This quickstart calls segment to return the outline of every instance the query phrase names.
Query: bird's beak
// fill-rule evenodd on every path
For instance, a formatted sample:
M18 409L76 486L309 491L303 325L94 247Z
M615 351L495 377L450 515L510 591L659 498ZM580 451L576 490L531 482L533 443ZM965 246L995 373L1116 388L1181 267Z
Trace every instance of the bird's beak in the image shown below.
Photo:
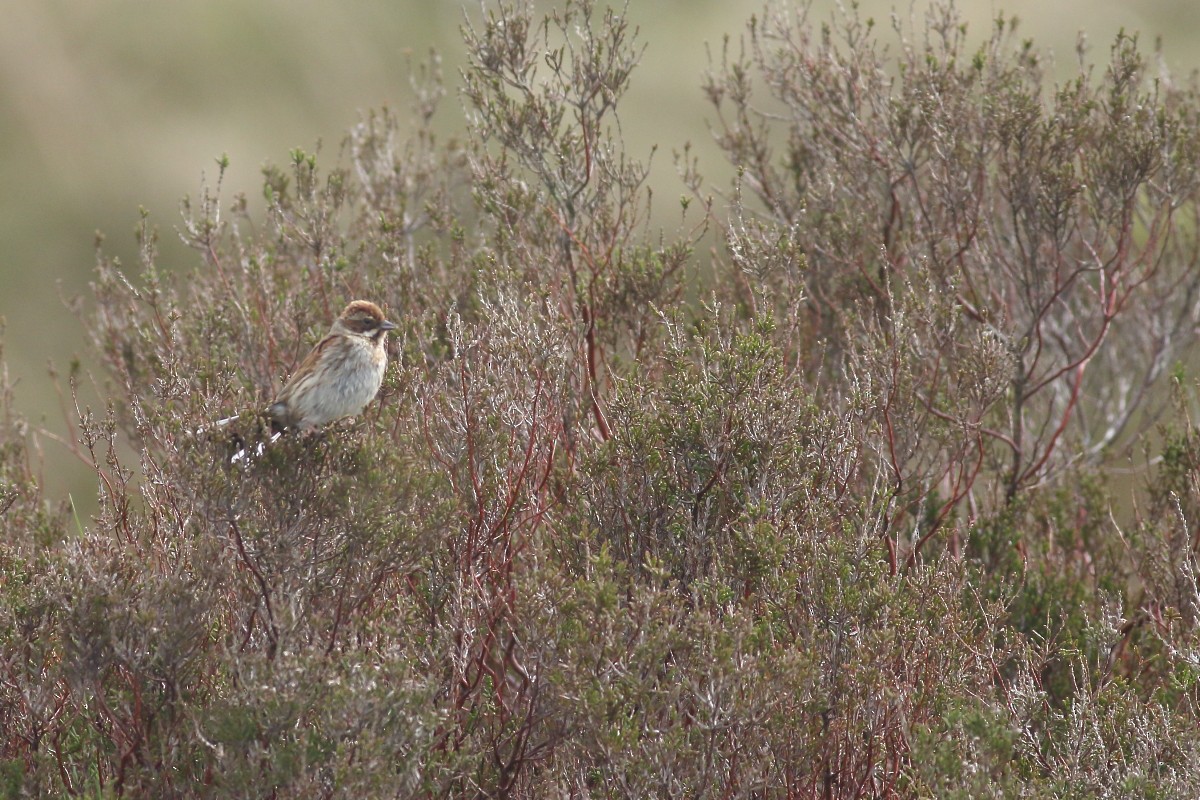
M384 320L380 325L380 329L384 331L388 331L396 329L399 326L387 320Z

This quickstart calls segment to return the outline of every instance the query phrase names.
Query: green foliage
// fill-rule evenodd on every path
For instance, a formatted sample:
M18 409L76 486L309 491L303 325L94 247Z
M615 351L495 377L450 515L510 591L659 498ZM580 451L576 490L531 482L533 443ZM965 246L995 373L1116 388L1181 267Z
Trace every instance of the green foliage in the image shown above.
M45 497L4 377L0 400L0 797L921 797L1198 796L1200 438L1185 370L1196 328L1199 105L1194 90L1148 77L1135 38L1118 38L1107 71L1047 87L1036 54L1004 20L975 52L949 6L891 48L852 10L820 25L777 6L751 21L741 50L728 46L703 87L716 112L715 134L739 173L724 203L683 153L684 221L676 233L650 231L646 167L623 150L619 112L642 49L626 15L581 0L539 19L526 7L501 1L465 25L467 135L443 143L429 126L444 93L436 55L415 73L412 114L372 111L348 135L341 162L298 150L263 172L266 219L221 196L221 177L183 204L182 234L197 258L183 274L159 269L155 231L143 215L134 271L100 254L87 322L108 383L103 410L74 405L77 456L95 471L99 512L85 521ZM361 418L270 441L259 413L348 298L376 299L399 324L383 389ZM1122 469L1149 455L1138 493L1125 492Z

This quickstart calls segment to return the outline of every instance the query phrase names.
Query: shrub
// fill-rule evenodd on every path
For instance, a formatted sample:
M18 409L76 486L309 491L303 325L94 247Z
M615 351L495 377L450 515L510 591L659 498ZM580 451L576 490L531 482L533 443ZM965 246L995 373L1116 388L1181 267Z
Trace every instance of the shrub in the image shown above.
M221 196L222 173L182 210L196 263L178 272L161 268L149 220L140 225L141 263L132 271L100 253L88 321L111 396L102 411L77 404L78 455L95 469L100 511L84 521L42 495L26 437L0 382L0 570L0 796L256 797L641 797L1196 796L1198 436L1185 364L1196 328L1198 104L1195 89L1148 77L1135 37L1119 36L1106 70L1049 87L1038 54L1003 17L977 51L950 6L937 7L914 32L895 24L895 50L854 10L814 24L809 7L772 6L724 49L705 81L719 143L738 173L719 204L689 150L681 153L684 222L674 235L652 229L646 165L624 150L618 116L642 49L626 15L579 0L543 17L502 1L465 26L467 136L443 143L430 125L443 93L436 55L415 71L413 113L370 112L349 133L340 167L303 151L264 171L265 222ZM258 414L348 297L375 298L400 325L381 395L361 418L269 442ZM1146 459L1136 497L1120 475L1135 454ZM711 264L698 245L718 236Z

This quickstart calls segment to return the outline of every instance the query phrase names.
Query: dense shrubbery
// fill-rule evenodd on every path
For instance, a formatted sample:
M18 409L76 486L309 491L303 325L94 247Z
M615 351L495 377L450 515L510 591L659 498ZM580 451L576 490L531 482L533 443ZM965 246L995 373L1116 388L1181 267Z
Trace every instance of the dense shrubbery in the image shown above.
M5 410L0 438L0 797L764 797L1200 796L1198 528L1200 451L1190 373L1200 285L1200 97L1147 67L1134 39L1118 39L1106 70L1051 87L1035 54L1002 19L977 51L950 10L936 11L916 33L878 36L873 23L851 15L813 24L802 9L772 8L724 50L705 82L719 142L738 172L729 190L707 184L686 149L677 159L687 190L679 232L651 229L645 164L623 150L617 114L641 50L625 19L581 2L543 20L503 4L466 31L469 137L439 142L428 125L443 91L435 59L417 74L411 127L386 110L363 119L334 171L304 152L264 177L270 217L260 224L214 189L183 208L198 265L180 275L161 273L148 224L137 269L99 258L90 326L113 389L107 410L79 412L79 455L95 466L101 511L85 522L39 493L22 422ZM362 419L272 444L261 457L230 465L227 441L195 430L235 408L243 438L262 435L254 415L349 297L377 299L401 325L382 395ZM708 232L720 237L714 260L696 251Z

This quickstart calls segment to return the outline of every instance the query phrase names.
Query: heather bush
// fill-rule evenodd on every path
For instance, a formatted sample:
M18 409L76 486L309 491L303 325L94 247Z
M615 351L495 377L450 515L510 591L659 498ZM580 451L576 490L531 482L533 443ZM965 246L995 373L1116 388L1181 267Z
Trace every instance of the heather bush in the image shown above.
M1200 109L1194 88L1150 71L1134 37L1121 35L1104 66L1052 86L1038 51L1003 17L976 50L951 6L887 33L852 10L818 21L806 6L771 5L718 53L704 82L718 143L737 173L731 186L710 185L689 147L677 156L685 194L671 230L652 223L647 154L626 152L619 116L643 47L628 15L580 0L544 15L501 1L465 23L464 136L443 141L433 130L446 91L436 55L413 69L411 110L366 112L336 156L298 151L264 171L265 218L221 193L226 161L180 211L192 264L162 264L149 218L139 223L140 264L124 266L100 251L86 313L105 403L90 409L78 389L89 373L74 368L62 388L78 437L64 445L94 470L99 512L86 520L41 491L29 428L10 411L8 374L0 384L0 797L1193 797L1200 793L1197 540L1200 456L1191 365L1197 318ZM350 297L376 299L399 324L381 394L360 418L272 441L259 413Z

